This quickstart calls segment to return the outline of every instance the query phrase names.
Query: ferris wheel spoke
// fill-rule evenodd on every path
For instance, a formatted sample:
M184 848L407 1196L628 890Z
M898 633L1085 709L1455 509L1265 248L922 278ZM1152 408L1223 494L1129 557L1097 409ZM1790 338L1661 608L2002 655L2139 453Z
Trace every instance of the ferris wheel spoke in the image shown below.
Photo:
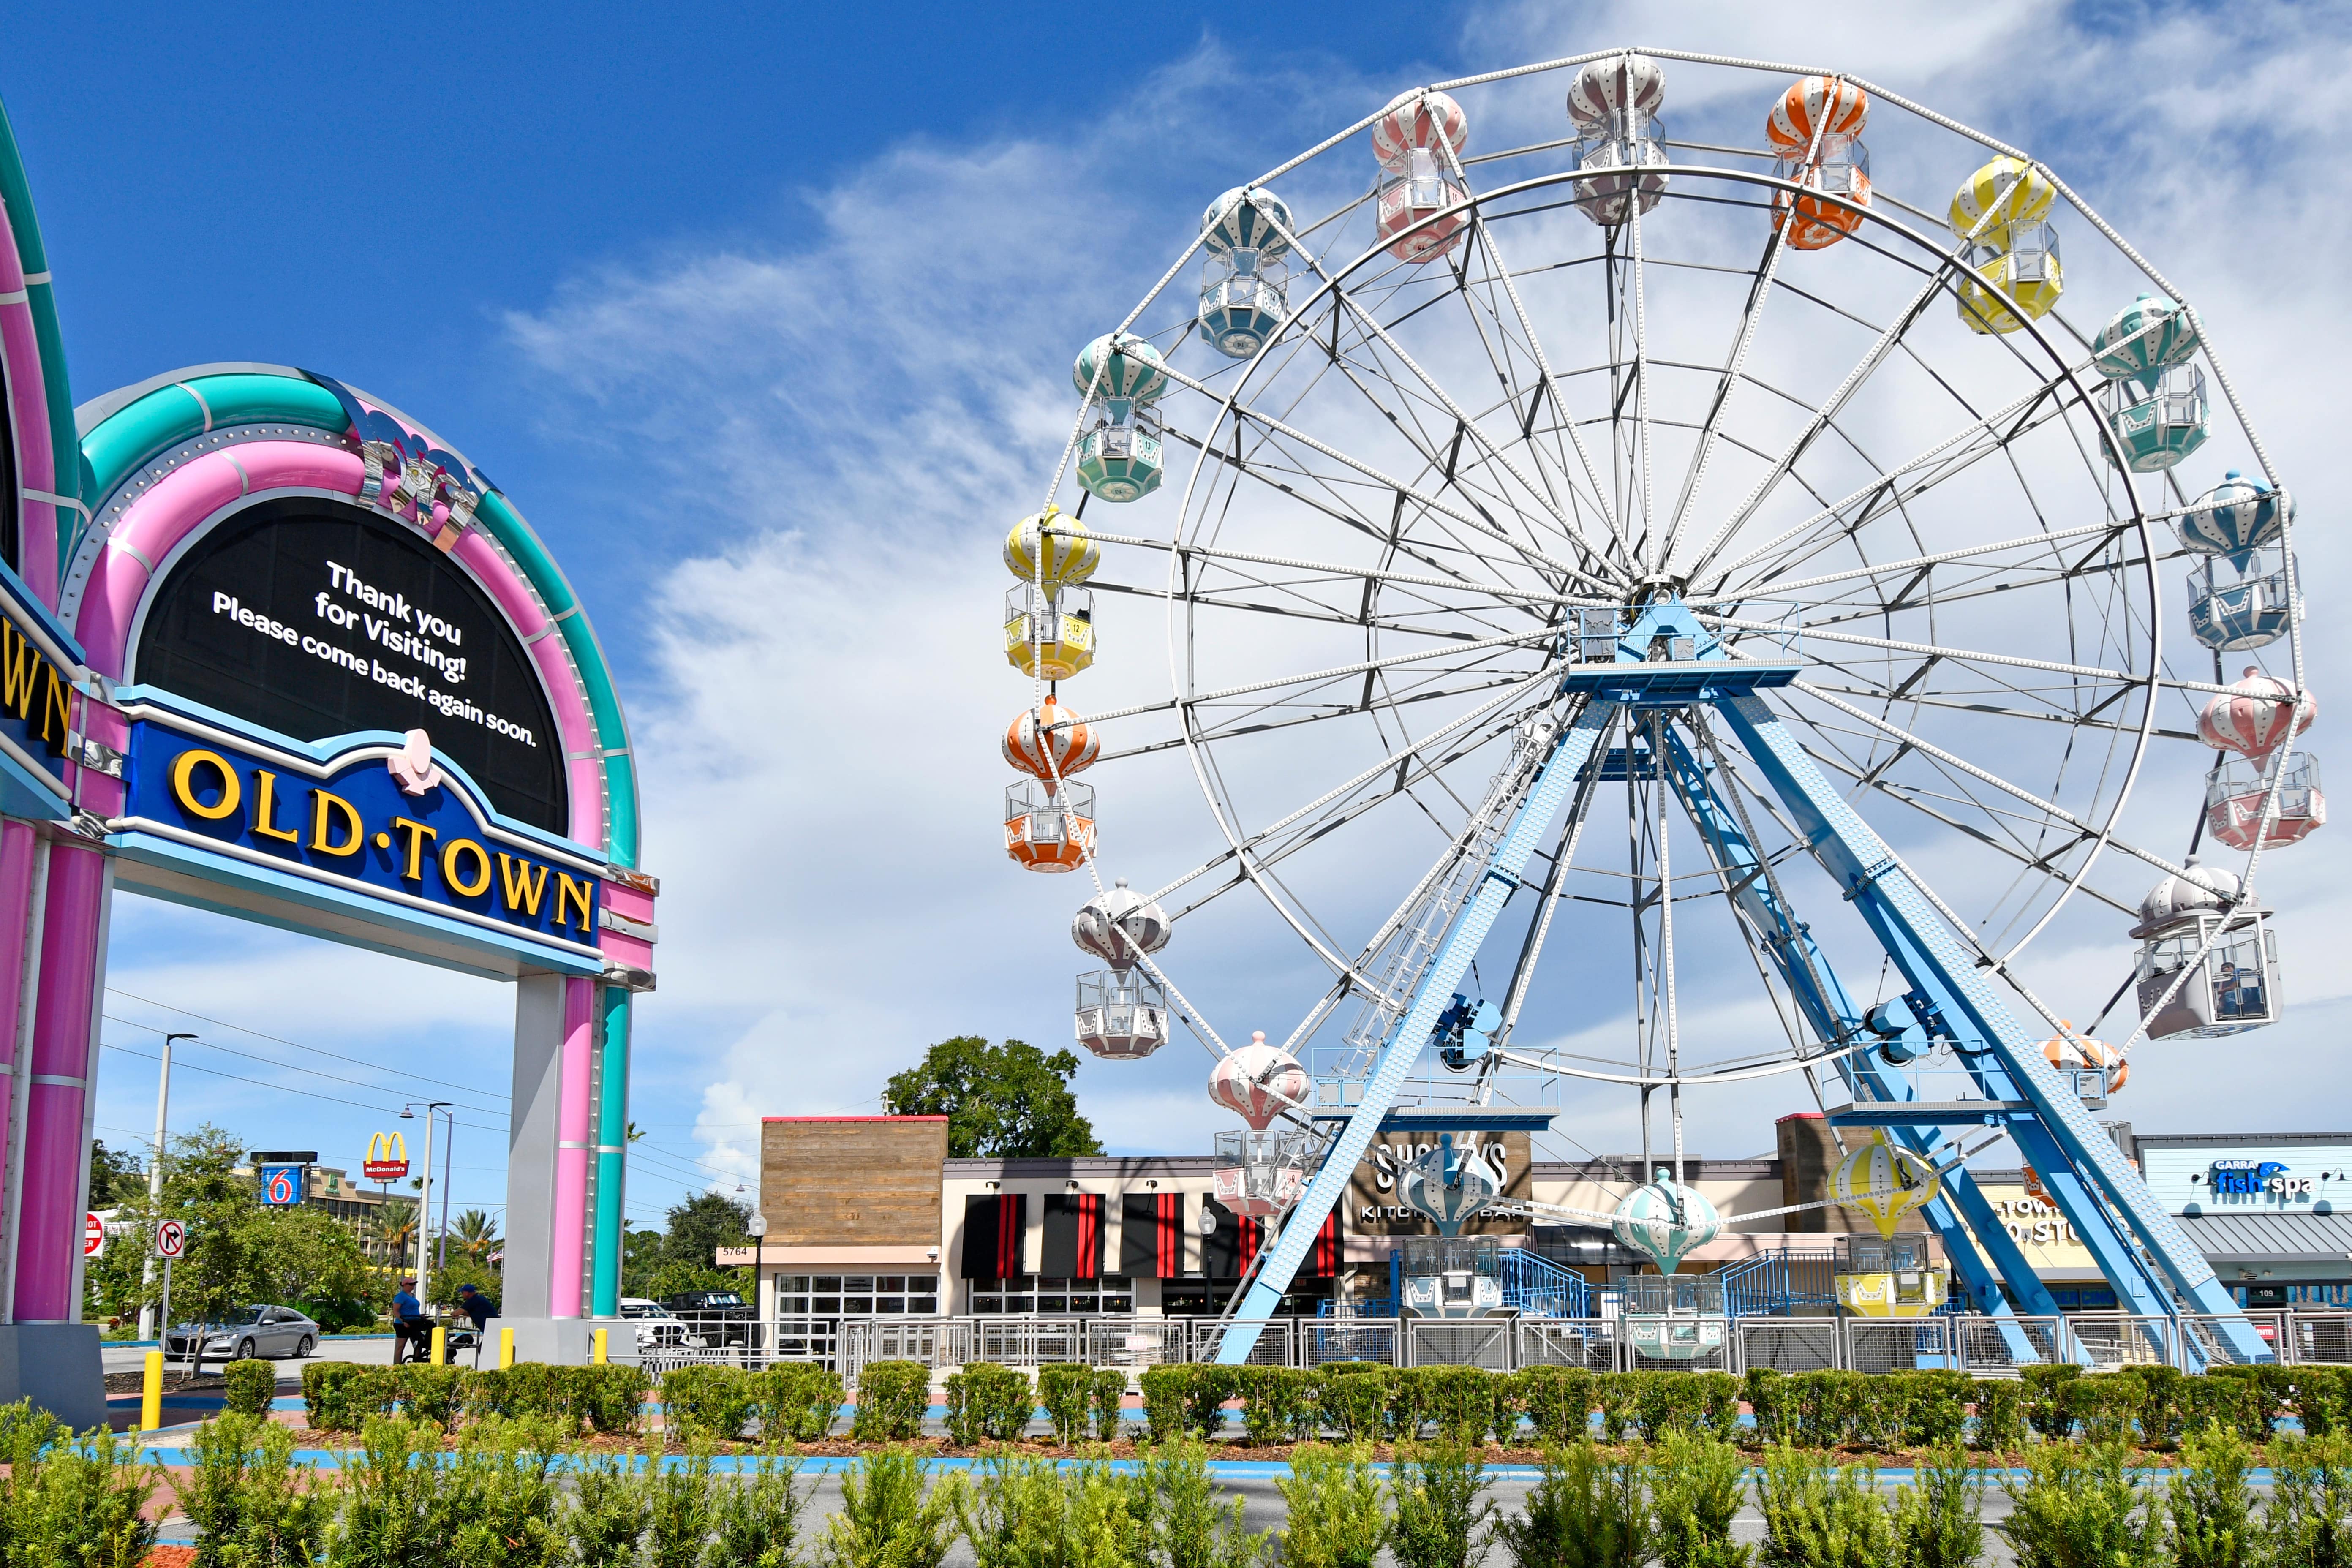
M1717 584L1731 582L1740 571L1828 522L1843 521L1849 531L1868 519L1859 515L1846 521L1856 507L1867 509L1885 495L1900 490L1900 479L1961 450L1974 453L1950 472L1957 472L2002 447L2010 437L2004 427L2030 416L2038 406L2054 397L2065 378L2063 373L2042 382L1998 408L1972 421L1906 461L1876 475L1844 497L1727 563L1715 566L1715 556L1731 541L1754 508L1746 504L1727 520L1696 558L1685 575L1693 581L1710 574ZM1826 427L1825 416L1836 413L1834 398L1814 413L1813 419ZM1775 484L1783 470L1777 459L1767 479ZM1759 503L1766 484L1752 493ZM1969 445L1987 441L1980 449Z
M1403 497L1426 510L1449 519L1477 534L1494 538L1534 563L1561 574L1562 580L1580 580L1606 594L1612 585L1528 542L1515 540L1489 522L1444 505L1434 497L1353 458L1260 411L1237 403L1228 404L1226 411L1234 417L1259 423L1304 447L1358 472L1380 488ZM1169 378L1199 392L1209 390L1171 368Z
M1908 574L1973 558L2015 551L2042 551L2070 539L2092 539L2095 552L2134 526L2130 520L2112 520L2101 522L2052 530L1998 542L1892 560L1784 582L1769 582L1772 594L1800 593L1832 584ZM1687 597L1694 604L1717 603L1750 596L1768 581L1760 578L1749 589L1705 595L1694 593Z

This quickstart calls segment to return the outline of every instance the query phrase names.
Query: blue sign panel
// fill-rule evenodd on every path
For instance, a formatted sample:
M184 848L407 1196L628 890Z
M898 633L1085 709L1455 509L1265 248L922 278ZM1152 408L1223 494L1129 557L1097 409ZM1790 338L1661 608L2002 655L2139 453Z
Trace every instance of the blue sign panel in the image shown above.
M258 1168L261 1201L265 1206L288 1207L298 1205L304 1201L305 1167L295 1164L265 1164Z
M58 818L69 815L64 782L65 756L80 702L70 682L81 653L11 571L0 563L0 809L16 816Z
M195 734L134 700L123 817L115 826L124 833L215 853L247 867L445 916L485 933L562 945L575 954L594 955L600 912L601 868L552 850L523 830L495 816L462 773L403 747L399 736L351 736L327 763L235 738L209 725Z

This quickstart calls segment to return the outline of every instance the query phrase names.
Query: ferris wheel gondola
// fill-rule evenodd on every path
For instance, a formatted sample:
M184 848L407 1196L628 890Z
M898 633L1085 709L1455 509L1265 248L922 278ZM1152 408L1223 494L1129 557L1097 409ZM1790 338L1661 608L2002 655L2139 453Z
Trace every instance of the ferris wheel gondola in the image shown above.
M1403 94L1365 121L1377 174L1369 191L1344 137L1216 199L1196 243L1215 258L1281 244L1283 314L1238 357L1190 298L1155 291L1079 362L1087 405L1066 463L1096 500L1129 501L1092 477L1101 431L1144 419L1191 471L1112 552L1160 552L1169 613L1173 699L1118 710L1118 723L1165 728L1118 749L1189 762L1216 829L1213 851L1151 895L1177 926L1238 891L1263 901L1330 976L1287 1037L1316 1108L1317 1165L1242 1315L1264 1307L1389 1107L1479 1109L1630 1090L1643 1146L1630 1235L1701 1245L1681 1165L1686 1098L1780 1079L1942 1177L1924 1209L1957 1245L1947 1249L1973 1301L2047 1300L1965 1173L1962 1124L1930 1114L1939 1078L2006 1107L2001 1122L2134 1310L2229 1314L2233 1303L2087 1113L2085 1073L2112 1091L2141 1041L2233 1032L2279 1016L2276 938L2252 892L2260 860L2325 822L2315 763L2287 743L2309 721L2287 501L2193 307L2042 163L1857 79L1664 52L1612 51ZM2119 1046L2080 1037L2036 989L2049 933L2112 940L2130 922L2138 1015ZM1770 155L1664 136L1667 69L1748 74ZM1465 156L1483 94L1555 69L1570 75L1567 134ZM1781 1036L1694 1023L1685 993L1738 968L1754 975ZM2076 328L2061 306L2133 271L2147 288L2094 331ZM1872 166L1859 139L1869 114L1916 116L1901 170ZM2274 687L2226 686L2195 646L2263 648ZM2211 699L2235 750L2198 790L2203 757L2177 744ZM2220 452L2240 466L2192 504L2178 482ZM2187 584L2159 569L2176 527L2205 574ZM2242 852L2242 872L2199 880L2197 848ZM1357 192L1324 218L1296 221L1335 189ZM1623 999L1622 1021L1590 1016L1601 994ZM2226 1321L2230 1354L2259 1348Z

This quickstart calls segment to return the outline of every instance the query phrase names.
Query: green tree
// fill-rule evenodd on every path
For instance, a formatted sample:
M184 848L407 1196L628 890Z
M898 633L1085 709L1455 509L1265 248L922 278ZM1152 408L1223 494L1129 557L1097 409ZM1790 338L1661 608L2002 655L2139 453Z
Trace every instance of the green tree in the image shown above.
M747 1227L751 1215L749 1205L714 1192L695 1194L666 1212L661 1262L698 1269L716 1268L716 1249L722 1247L738 1247L751 1244Z
M147 1181L143 1166L136 1154L110 1151L103 1141L94 1140L91 1146L89 1208L94 1211L115 1207L144 1197Z
M920 1064L888 1079L882 1098L885 1110L895 1115L941 1114L948 1116L950 1157L1035 1158L1102 1154L1103 1151L1089 1121L1079 1114L1071 1084L1079 1065L1075 1054L1066 1049L1048 1055L1018 1039L992 1047L982 1037L959 1037L931 1046Z
M486 1266L492 1256L504 1247L496 1219L483 1210L468 1209L460 1214L447 1236L452 1257L460 1252L474 1262Z
M651 1278L663 1266L665 1237L659 1230L631 1228L625 1231L622 1294L639 1298L651 1297Z

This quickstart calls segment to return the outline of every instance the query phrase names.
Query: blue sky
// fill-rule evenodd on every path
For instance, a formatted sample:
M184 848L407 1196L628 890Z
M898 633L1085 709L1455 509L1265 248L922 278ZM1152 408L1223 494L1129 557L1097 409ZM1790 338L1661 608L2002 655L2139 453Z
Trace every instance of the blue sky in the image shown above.
M662 989L644 1008L635 1115L653 1131L631 1176L632 1219L645 1224L686 1187L748 1172L757 1115L870 1109L882 1079L944 1034L1067 1037L1069 879L1021 879L995 850L993 731L1021 700L990 647L997 537L1040 490L1068 425L1067 356L1116 321L1187 239L1206 198L1354 120L1405 85L1629 41L1769 57L1791 51L1785 14L1738 5L1422 5L1329 6L683 8L408 7L373 27L287 6L205 15L100 5L13 17L0 79L49 245L78 399L183 364L246 358L306 365L373 390L436 427L490 475L558 550L625 678L649 799L648 864L664 878ZM1851 17L1841 65L2034 147L2176 274L2226 335L2260 423L2315 518L2343 495L2313 342L2342 343L2346 27L2318 8L2053 7L1880 6ZM464 1086L456 1204L495 1207L502 1194L505 991L127 899L118 905L100 1135L121 1143L152 1122L156 1028L192 1027L264 1061L196 1052L186 1060L330 1100L192 1072L176 1079L174 1123L206 1114L267 1146L312 1146L353 1166L385 1108L434 1087L361 1062ZM2137 1077L2143 1127L2352 1124L2341 1089L2287 1105L2258 1082L2340 1060L2347 983L2311 973L2301 1021L2237 1050L2226 1084L2193 1058ZM1115 1148L1205 1149L1204 1062L1187 1047L1136 1069L1087 1062L1079 1089ZM1255 947L1246 929L1190 953L1184 975L1234 1037L1286 1028L1320 983L1297 955ZM2314 954L2352 929L2326 837L2277 868ZM1753 1153L1771 1138L1753 1109L1707 1128L1716 1152ZM2213 102L2262 81L2259 141ZM2315 642L2322 685L2341 657Z

